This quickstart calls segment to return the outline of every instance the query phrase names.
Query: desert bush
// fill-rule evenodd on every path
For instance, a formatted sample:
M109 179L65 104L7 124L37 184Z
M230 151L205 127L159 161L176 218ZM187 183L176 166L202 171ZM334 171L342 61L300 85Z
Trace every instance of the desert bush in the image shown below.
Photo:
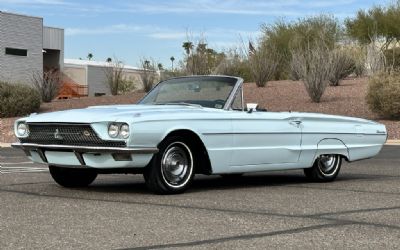
M366 100L369 107L372 111L384 117L389 118L400 118L400 73L396 72L389 73L387 72L382 72L373 76L369 80L368 87L368 91L366 96Z
M364 46L355 46L350 49L349 52L351 55L355 63L354 73L357 77L361 77L365 75L366 71L366 51Z
M250 70L247 59L238 52L234 50L227 52L225 57L224 58L214 70L212 74L220 75L224 75L237 76L243 78L245 82L253 81L252 80L251 72Z
M370 43L366 48L367 49L366 58L366 69L367 75L374 75L381 72L385 70L386 59L384 54L380 48L374 43Z
M279 63L280 57L276 49L268 44L263 43L259 44L256 48L249 42L249 49L244 49L247 56L248 63L252 77L258 87L265 87L268 81L269 81L273 78L276 69Z
M390 49L384 51L384 53L386 60L386 67L390 70L396 70L396 71L400 70L400 48L398 47Z
M262 25L261 29L263 33L262 42L267 43L276 48L277 52L281 58L280 62L277 67L274 75L274 79L277 80L287 79L291 75L290 68L291 55L290 50L291 46L290 46L296 31L294 25L285 22L280 20L272 24L266 24Z
M271 47L275 48L276 52L279 56L280 60L275 70L274 79L289 79L298 80L299 76L291 69L292 51L301 49L306 50L309 44L322 39L326 46L333 49L341 34L341 30L337 20L333 16L327 15L318 15L297 20L296 22L288 23L280 20L272 24L266 24L261 27L263 34L261 39L262 43L267 44Z
M136 79L128 78L123 78L118 85L118 94L122 94L132 92L137 89L136 88L136 86L140 83L136 83L138 82L134 80Z
M303 82L307 92L309 96L313 102L319 102L328 84L330 78L332 74L332 52L321 39L320 41L309 42L307 49L303 48L292 51L292 58L291 67L295 73Z
M26 115L35 112L39 109L41 102L41 97L37 90L29 86L20 84L12 84L4 82L0 82L0 117L13 117Z
M59 70L53 69L51 70L46 70L42 73L43 72L34 72L32 76L32 83L35 89L40 93L42 101L45 102L50 102L58 95L61 88L62 83L61 78L61 74Z
M329 84L332 86L338 86L340 81L349 75L353 73L356 67L356 63L355 61L349 52L349 51L342 48L338 48L338 49L333 50L331 54L332 65L332 73L331 75Z
M110 89L111 94L114 95L118 95L121 88L124 88L124 86L119 86L123 84L124 79L123 77L124 65L118 58L114 57L114 59L108 62L108 66L104 68L104 73L106 77L106 81Z
M142 58L140 62L142 69L143 69L140 75L142 81L143 87L144 92L149 92L153 87L157 80L157 73L156 75L157 64L154 60L150 59Z

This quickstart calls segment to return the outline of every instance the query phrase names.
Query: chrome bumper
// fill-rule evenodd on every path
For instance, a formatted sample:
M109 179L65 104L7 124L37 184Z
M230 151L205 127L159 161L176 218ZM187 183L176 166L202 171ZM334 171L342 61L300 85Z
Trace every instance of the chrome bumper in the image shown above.
M30 157L30 151L36 151L39 155L43 162L48 162L45 155L44 151L69 151L74 153L82 165L86 165L82 156L83 153L101 153L124 154L154 154L158 152L158 148L146 147L135 148L131 148L125 147L126 148L114 147L101 147L85 146L63 145L51 145L28 143L12 143L11 145L12 147L22 149Z

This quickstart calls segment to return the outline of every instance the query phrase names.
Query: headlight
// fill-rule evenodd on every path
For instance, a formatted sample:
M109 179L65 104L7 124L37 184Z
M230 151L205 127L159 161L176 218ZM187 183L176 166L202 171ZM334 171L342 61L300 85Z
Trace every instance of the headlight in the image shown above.
M26 136L28 135L29 129L28 131L28 126L26 125L27 124L22 122L18 124L17 129L17 135L21 137Z
M129 126L126 124L122 124L120 128L120 130L119 134L123 139L127 139L129 136Z
M114 138L118 136L119 132L119 126L116 124L110 124L108 128L108 133L110 137Z

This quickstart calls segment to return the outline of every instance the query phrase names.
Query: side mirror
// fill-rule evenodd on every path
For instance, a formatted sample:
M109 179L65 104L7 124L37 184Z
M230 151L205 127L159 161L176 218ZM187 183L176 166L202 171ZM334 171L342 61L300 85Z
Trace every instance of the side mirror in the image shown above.
M258 105L257 103L248 103L246 104L247 112L250 113L251 113L257 109Z

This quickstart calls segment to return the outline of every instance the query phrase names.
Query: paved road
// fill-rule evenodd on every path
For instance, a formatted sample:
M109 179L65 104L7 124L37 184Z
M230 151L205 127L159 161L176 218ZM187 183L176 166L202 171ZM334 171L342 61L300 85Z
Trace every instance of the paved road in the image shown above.
M27 163L27 159L18 151L11 149L0 149L0 160L4 174L0 174L0 249L28 248L33 249L53 248L88 249L118 249L122 248L149 249L179 248L184 249L222 249L309 248L400 249L400 146L386 146L377 158L344 165L337 181L332 183L308 183L300 171L273 172L247 175L237 180L227 181L215 176L197 176L192 188L186 194L171 196L159 196L151 194L147 191L141 176L125 175L100 176L88 189L65 189L54 184L44 166Z

